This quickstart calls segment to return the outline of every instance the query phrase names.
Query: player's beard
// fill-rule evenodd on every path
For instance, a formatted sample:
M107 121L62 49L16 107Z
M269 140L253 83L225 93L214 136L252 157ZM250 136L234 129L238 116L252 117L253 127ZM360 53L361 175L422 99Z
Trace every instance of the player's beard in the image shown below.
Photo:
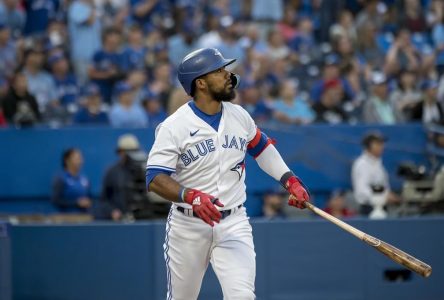
M235 92L233 88L232 87L230 88L225 87L223 90L219 91L215 91L214 89L210 88L209 91L213 99L214 99L219 102L227 102L232 101L235 97Z

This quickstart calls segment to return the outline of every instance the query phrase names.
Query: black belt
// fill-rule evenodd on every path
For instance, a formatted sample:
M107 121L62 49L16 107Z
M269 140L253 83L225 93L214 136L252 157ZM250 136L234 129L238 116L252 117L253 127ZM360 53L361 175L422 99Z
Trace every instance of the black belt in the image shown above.
M242 204L241 204L236 207L232 209L219 211L221 214L221 219L223 219L227 217L233 213L234 213L234 210L237 209L241 208L244 205ZM192 211L192 209L186 209L180 206L176 206L177 210L186 215L188 215L189 214L185 212L187 211ZM193 211L193 216L198 218L197 214Z

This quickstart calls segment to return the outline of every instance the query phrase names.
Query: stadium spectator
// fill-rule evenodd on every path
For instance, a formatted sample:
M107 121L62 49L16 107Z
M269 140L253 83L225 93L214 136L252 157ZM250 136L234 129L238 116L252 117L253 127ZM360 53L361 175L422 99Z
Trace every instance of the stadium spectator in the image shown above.
M360 31L363 26L365 26L365 24L370 23L375 25L377 31L378 31L382 28L383 24L384 21L383 16L378 8L379 0L369 0L364 2L364 6L362 10L360 10L356 17L355 21L355 25L358 31Z
M148 124L148 118L146 114L141 107L140 103L135 103L135 97L134 92L131 86L124 82L119 82L116 86L116 94L118 101L111 108L109 115L110 122L112 126L117 127L146 127Z
M349 208L347 204L345 191L341 190L336 190L331 193L329 200L328 198L326 207L324 209L326 212L338 218L344 218L351 217L355 215L354 211Z
M66 107L69 112L72 113L78 108L76 106L79 94L79 86L76 78L74 74L70 73L69 67L69 63L67 59L62 52L56 52L49 57L48 62L51 68L52 73L55 83L57 91L57 98L62 106Z
M219 31L221 27L220 20L221 16L215 12L209 14L205 22L204 27L205 27L204 32L198 39L197 43L199 48L209 47L213 48L220 44L222 40L221 36Z
M333 24L329 29L330 37L330 42L333 43L337 40L341 38L346 38L350 41L352 45L356 45L357 37L357 32L353 22L354 21L353 16L351 12L347 10L343 10L339 13L337 23Z
M245 53L243 48L239 40L242 32L241 22L234 20L230 17L226 16L222 24L221 35L223 41L215 47L221 52L224 57L236 57L237 59L233 66L233 68L243 63L245 59Z
M68 43L68 38L69 40L66 24L60 20L55 19L49 23L47 31L43 40L44 46L50 56L52 53L52 51L58 51L63 50L63 52L68 53L70 49L69 50Z
M393 91L390 96L390 102L395 104L396 109L405 121L411 119L412 110L415 105L422 100L422 94L417 87L417 76L414 72L407 70L402 70L398 77L397 86L396 90Z
M423 92L422 101L416 103L412 110L411 118L413 121L422 122L426 124L435 123L440 124L444 124L444 109L443 104L437 101L437 96L438 82L433 80L427 80L421 84L421 88Z
M324 88L326 82L334 80L334 81L338 80L343 92L341 95L341 100L352 100L355 96L355 95L349 83L346 79L341 77L341 71L339 67L340 62L338 54L329 54L324 58L323 65L322 78L315 82L314 83L311 89L310 95L313 102L317 102L320 101Z
M144 35L141 27L135 24L129 28L128 35L128 43L124 49L122 54L123 56L123 67L126 72L130 72L134 70L145 70L145 60L147 53L148 49L144 44Z
M145 94L145 92L147 84L147 76L145 71L141 70L134 70L127 74L127 78L125 82L127 82L132 88L134 92L135 102L136 103L141 103L142 99Z
M51 20L59 17L61 0L28 0L23 2L23 6L25 10L26 14L26 20L24 30L24 34L27 36L38 36L43 34L46 30Z
M246 109L257 124L262 124L267 122L272 119L273 111L272 105L267 102L262 98L261 99L261 94L259 89L254 82L250 81L244 81L241 85L240 97L241 103L240 103L243 108Z
M173 87L172 74L171 66L168 62L164 61L165 62L158 62L154 68L153 77L151 81L148 86L149 86L149 90L158 95L160 101L163 107L166 108L168 104L168 100Z
M349 117L342 107L341 99L343 95L343 91L342 86L340 80L336 79L333 79L325 81L322 91L321 100L313 105L313 109L316 113L316 117L315 122L334 124L348 122Z
M112 93L116 81L123 79L124 75L123 73L124 65L123 57L120 52L121 34L117 29L109 28L103 34L103 48L97 51L94 55L89 70L89 76L100 88L103 99L108 104L112 103Z
M370 81L371 86L370 89L370 93L368 97L365 101L363 109L363 120L368 123L376 123L381 124L392 125L397 123L403 121L401 116L396 108L394 103L390 102L390 96L388 92L387 82L388 83L386 76L380 72L374 72Z
M394 41L390 47L388 51L385 59L385 63L384 72L389 76L398 74L401 70L406 69L415 72L420 72L420 54L411 40L411 34L408 30L403 28L398 31Z
M293 124L308 124L314 121L315 117L315 114L305 100L298 93L298 82L294 80L288 79L281 83L279 90L280 92L280 97L273 102L274 114L274 118L284 123Z
M444 74L444 1L433 1L432 3L437 7L435 15L436 20L431 29L431 37L434 48L436 55L436 65L437 71L440 76Z
M197 39L197 29L191 20L187 20L180 28L178 33L175 34L168 38L167 42L168 48L168 56L170 63L176 66L180 64L185 55L198 48Z
M360 205L360 214L367 216L373 212L377 216L386 216L385 212L380 210L385 204L395 204L401 201L398 195L391 191L388 174L382 162L382 157L386 138L380 132L367 132L362 140L363 152L353 163L351 173L354 198L358 205ZM378 208L377 211L373 209Z
M5 23L1 23L0 19L0 77L7 78L11 78L14 72L18 65L17 49L16 44L10 37L10 29Z
M90 212L93 203L90 196L90 184L88 178L80 172L83 165L83 157L81 151L76 148L69 148L63 152L62 161L63 171L54 179L52 191L52 201L59 211L66 213L83 213Z
M286 44L284 38L281 33L280 31L275 28L273 28L268 32L267 41L267 48L264 54L268 57L273 61L286 58L289 54L290 50Z
M295 9L292 8L291 4L287 4L284 11L284 15L281 21L277 23L277 28L281 33L281 34L284 38L286 43L287 43L294 38L297 34L296 12ZM255 25L254 28L256 28Z
M50 102L54 101L58 101L57 95L57 91L56 86L54 80L50 74L42 68L45 62L45 56L43 51L36 49L29 49L25 54L25 62L23 72L27 78L28 84L28 89L31 94L34 95L38 102L40 111L45 112Z
M85 103L75 114L73 118L73 123L78 124L100 124L104 125L109 124L108 114L104 111L99 87L94 84L89 84L85 90Z
M384 67L385 61L385 55L384 51L380 46L377 41L378 32L377 28L374 23L369 22L365 22L357 31L357 51L360 58L361 63L365 64L372 70L380 70ZM366 74L367 78L370 74Z
M305 16L298 19L297 33L293 39L288 42L290 49L296 53L301 56L305 56L307 58L301 58L304 60L310 60L318 57L319 51L317 48L317 45L314 34L313 21L309 18Z
M101 195L96 218L103 219L110 219L116 221L122 220L128 212L128 202L130 190L129 187L132 179L128 155L131 152L140 150L139 140L133 134L125 134L119 137L116 151L120 159L108 169L105 174L103 179Z
M3 0L0 4L0 24L4 24L11 30L12 36L16 38L21 36L24 28L26 18L24 13L20 6L21 6L20 1L16 0Z
M144 95L142 99L142 104L147 114L148 120L149 120L148 124L150 127L154 127L154 128L166 119L167 115L165 110L162 105L158 97L158 95L148 90L146 90Z
M262 211L263 217L269 220L284 219L287 217L284 211L284 203L283 193L273 190L265 192L263 198L263 202Z
M402 9L400 10L399 23L400 27L408 30L413 33L423 33L427 31L427 26L425 18L425 14L419 0L404 0Z
M272 22L276 22L282 19L283 15L284 7L284 0L267 1L269 0L252 0L251 7L251 16L255 21ZM226 55L223 53L224 57Z
M80 84L82 84L86 82L88 78L88 67L93 56L101 47L101 36L102 24L91 0L78 0L73 2L69 5L68 12L68 27L70 39L70 58L71 58L75 73Z
M18 71L14 76L12 83L7 94L3 99L3 111L8 123L18 126L30 126L40 121L41 116L36 98L28 92L28 83L26 75Z
M143 28L146 30L154 26L154 20L159 20L168 8L164 6L167 4L163 2L165 1L157 0L130 0L130 12L132 20L139 24Z

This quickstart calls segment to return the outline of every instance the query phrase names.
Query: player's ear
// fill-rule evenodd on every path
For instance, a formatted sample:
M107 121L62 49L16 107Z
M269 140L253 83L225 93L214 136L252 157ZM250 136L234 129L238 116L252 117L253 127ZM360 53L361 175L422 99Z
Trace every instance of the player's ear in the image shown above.
M195 80L196 91L198 89L205 89L207 85L206 84L205 80L203 78L199 78Z

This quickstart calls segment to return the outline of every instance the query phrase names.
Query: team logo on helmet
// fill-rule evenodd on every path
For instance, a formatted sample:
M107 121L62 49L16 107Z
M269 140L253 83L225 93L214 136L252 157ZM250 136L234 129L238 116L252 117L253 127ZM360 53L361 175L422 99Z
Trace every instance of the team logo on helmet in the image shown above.
M239 180L241 179L245 169L245 160L242 161L238 163L232 168L229 170L236 172L239 176Z

